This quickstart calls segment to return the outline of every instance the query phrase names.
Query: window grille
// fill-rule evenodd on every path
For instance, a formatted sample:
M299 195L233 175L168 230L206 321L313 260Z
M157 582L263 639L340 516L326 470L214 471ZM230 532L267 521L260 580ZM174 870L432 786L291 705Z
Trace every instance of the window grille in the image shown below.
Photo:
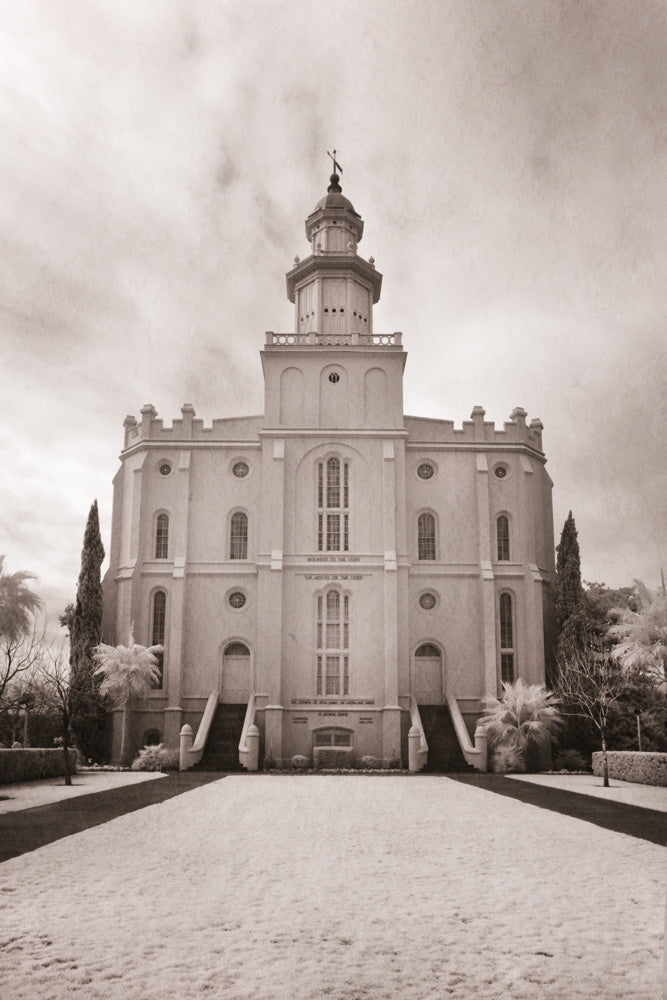
M509 561L510 555L509 518L505 515L500 515L497 519L497 556L499 561Z
M232 515L231 521L230 538L230 559L247 559L248 527L248 516L243 512L237 512Z
M513 632L514 634L512 599L511 595L507 593L500 594L499 606L500 642L501 656L501 679L503 683L511 683L514 679L514 653L515 655Z
M160 645L164 646L166 629L166 592L159 590L153 595L151 640L151 645ZM155 689L162 689L163 680L164 652L156 654L158 663L159 675L159 679L153 681L151 686Z
M158 515L156 523L156 532L155 559L164 559L168 558L168 547L169 519L167 514L162 513Z
M318 551L349 551L349 470L348 463L342 463L336 458L329 458L326 463L319 463L317 496L318 502Z
M349 659L348 655L349 635L349 598L335 590L329 590L325 598L318 596L317 607L317 694L327 696L347 696L349 692Z
M436 542L435 519L432 513L422 513L418 519L418 559L421 561L436 559Z

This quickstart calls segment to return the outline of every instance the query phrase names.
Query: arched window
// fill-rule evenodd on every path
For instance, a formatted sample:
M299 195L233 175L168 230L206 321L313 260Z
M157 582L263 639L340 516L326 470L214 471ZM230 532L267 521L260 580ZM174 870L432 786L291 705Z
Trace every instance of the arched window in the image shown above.
M168 559L168 553L169 519L167 514L162 513L157 516L156 525L155 548L155 559Z
M247 559L248 531L248 518L246 513L237 511L231 516L230 535L230 559Z
M418 560L436 560L436 537L435 518L433 514L426 512L419 515L417 527L418 529Z
M496 523L497 531L497 559L500 561L510 561L510 546L509 523L509 518L505 515L499 515Z
M349 692L349 600L347 595L342 595L336 590L329 590L326 594L317 597L317 695L347 696Z
M347 461L342 463L338 458L331 458L318 464L318 551L348 551L349 545L349 469Z
M152 612L151 645L160 645L164 646L166 629L166 592L159 590L154 593L152 603ZM157 654L158 666L160 674L159 680L153 681L153 687L161 690L163 683L164 652Z
M501 593L499 600L500 648L501 666L501 681L508 684L514 680L515 665L514 628L512 598L509 593Z

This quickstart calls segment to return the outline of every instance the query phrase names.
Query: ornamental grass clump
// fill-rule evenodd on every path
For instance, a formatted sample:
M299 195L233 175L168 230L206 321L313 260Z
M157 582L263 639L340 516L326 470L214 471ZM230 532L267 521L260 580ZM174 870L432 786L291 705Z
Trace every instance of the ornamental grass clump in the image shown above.
M549 751L556 734L562 723L556 695L541 685L527 685L519 678L516 682L503 684L503 698L499 699L492 696L485 696L483 704L487 714L480 719L479 725L485 729L488 736L491 753L491 762L498 761L500 748L509 748L515 752L511 759L516 762L515 771L523 761L524 769L538 770L540 755ZM503 763L508 764L511 757L506 757Z
M576 749L564 749L556 755L553 765L553 769L557 771L564 770L570 772L587 771L591 770L590 762Z

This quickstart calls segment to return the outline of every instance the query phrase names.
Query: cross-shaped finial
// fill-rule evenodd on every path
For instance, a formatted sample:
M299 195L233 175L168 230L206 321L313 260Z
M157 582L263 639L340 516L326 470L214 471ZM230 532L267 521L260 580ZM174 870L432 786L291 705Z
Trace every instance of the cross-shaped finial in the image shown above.
M336 156L337 151L334 147L333 155L327 151L327 153L333 161L334 169L335 172L340 172L342 175L343 169L337 161Z

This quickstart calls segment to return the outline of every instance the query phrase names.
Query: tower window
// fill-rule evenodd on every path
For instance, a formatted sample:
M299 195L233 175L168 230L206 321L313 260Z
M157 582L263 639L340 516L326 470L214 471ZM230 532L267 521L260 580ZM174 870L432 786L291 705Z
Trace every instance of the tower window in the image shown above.
M514 679L514 659L515 655L514 640L514 631L512 598L509 593L501 593L499 601L500 651L501 665L501 679L503 683L511 683Z
M318 551L348 551L349 543L349 479L348 462L341 463L338 458L329 458L326 463L322 462L318 464Z
M156 526L155 559L168 559L168 547L169 519L167 514L162 513L157 516Z
M340 377L339 373L335 372L331 372L328 377L328 379L330 383L335 384L339 382L340 381Z
M499 561L509 561L510 555L509 518L505 515L500 515L497 519L497 557Z
M237 511L232 515L230 527L230 559L247 559L248 525L248 518L246 513Z
M159 590L154 593L152 603L152 614L151 645L160 645L164 646L166 629L166 592ZM157 654L158 667L159 671L159 679L153 681L152 686L155 689L161 689L163 685L164 652Z
M317 694L328 696L347 696L349 692L349 599L347 595L342 595L336 590L329 590L326 595L317 597Z
M418 522L418 559L421 561L431 561L436 559L436 538L435 519L432 513L426 512L419 515Z

